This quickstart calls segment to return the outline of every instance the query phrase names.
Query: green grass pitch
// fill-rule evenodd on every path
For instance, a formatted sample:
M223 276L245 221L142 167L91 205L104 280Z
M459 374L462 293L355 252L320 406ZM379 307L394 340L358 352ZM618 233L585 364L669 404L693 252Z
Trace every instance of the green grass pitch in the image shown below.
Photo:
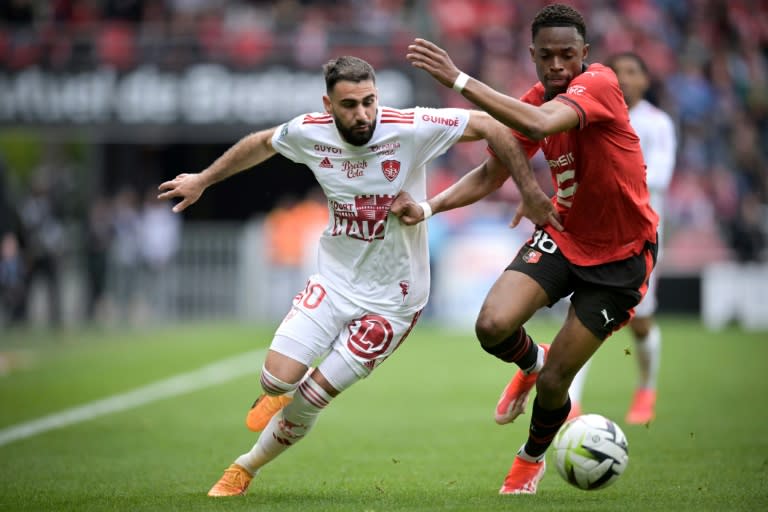
M635 378L635 360L624 352L632 347L628 331L611 337L597 354L585 389L584 412L597 412L618 421L629 438L630 461L626 473L611 487L590 493L567 486L551 464L536 496L501 496L496 494L515 452L525 438L529 415L504 428L493 423L492 412L499 393L514 370L481 351L472 333L421 323L397 353L368 379L351 388L331 404L308 437L262 470L245 497L213 499L204 495L225 467L256 440L244 425L244 414L258 393L259 359L250 375L0 445L0 511L205 511L511 511L695 511L768 510L768 335L731 328L721 332L708 332L693 319L661 318L664 341L657 420L648 426L626 426L623 421ZM0 333L0 433L12 426L194 370L217 360L267 346L273 329L249 326L212 324L127 333L75 332L52 337L39 333ZM547 341L556 331L558 324L540 319L528 327L536 340Z

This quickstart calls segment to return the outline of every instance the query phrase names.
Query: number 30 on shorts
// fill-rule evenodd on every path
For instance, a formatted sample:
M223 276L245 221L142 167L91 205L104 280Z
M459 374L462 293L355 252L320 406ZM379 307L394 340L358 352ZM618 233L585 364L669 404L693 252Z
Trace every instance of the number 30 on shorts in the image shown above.
M558 248L556 242L543 230L539 229L535 231L530 246L538 249L543 252L550 254L554 254Z
M294 305L303 304L304 307L311 310L317 308L326 296L327 294L326 290L320 284L308 282L304 290L298 293L293 300Z

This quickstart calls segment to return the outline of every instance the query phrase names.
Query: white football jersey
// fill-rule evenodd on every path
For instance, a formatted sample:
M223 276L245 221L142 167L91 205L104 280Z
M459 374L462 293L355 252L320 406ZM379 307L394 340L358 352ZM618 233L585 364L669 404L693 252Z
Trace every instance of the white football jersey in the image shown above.
M352 146L341 137L330 113L312 113L299 116L277 128L272 139L273 147L282 155L295 162L306 164L312 171L328 199L329 223L321 237L318 250L318 272L339 292L361 307L374 312L413 313L424 307L429 295L430 274L426 221L413 226L403 225L389 210L394 199L401 190L407 191L418 202L426 199L426 164L442 154L464 134L470 112L460 109L439 109L417 108L401 110L379 106L375 127L371 140L364 146Z
M651 205L661 218L663 212L664 194L669 186L674 170L676 154L676 134L674 124L669 115L646 100L641 100L629 111L631 124L640 139L641 148L646 165L646 179L651 197Z

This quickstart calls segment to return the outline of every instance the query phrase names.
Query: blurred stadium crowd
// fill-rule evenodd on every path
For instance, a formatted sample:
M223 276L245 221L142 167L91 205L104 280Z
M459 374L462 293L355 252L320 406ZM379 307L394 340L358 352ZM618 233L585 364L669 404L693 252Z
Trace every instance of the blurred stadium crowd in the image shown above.
M33 67L66 73L106 66L119 72L147 64L174 71L194 63L217 62L235 70L260 69L274 63L319 73L319 66L334 54L355 54L377 66L405 68L405 48L414 36L431 38L445 47L460 68L498 89L519 96L537 80L528 52L531 19L542 6L552 2L495 0L279 0L275 1L239 0L7 0L0 3L0 73L5 77ZM765 261L768 217L768 0L580 0L568 2L581 10L587 22L592 62L616 52L634 50L647 61L654 79L650 99L673 116L679 132L679 151L675 174L666 205L664 268L670 271L697 271L714 260ZM151 231L153 222L174 234L181 228L162 217L153 201L137 201L147 191L119 183L108 192L81 174L77 188L41 163L36 172L22 172L5 163L0 170L0 228L2 235L0 282L8 307L23 321L25 291L34 277L50 276L72 225L80 234L82 260L88 262L90 288L97 297L110 268L120 268L126 216ZM432 173L431 189L438 190L480 161L485 147L472 145L453 148ZM418 103L436 106L469 106L461 97L409 69L419 88ZM511 183L487 201L500 221L509 220L517 196ZM479 210L466 209L446 215L440 233L460 230ZM157 246L169 241L161 260L171 262L176 235L152 235ZM133 241L136 264L152 267L152 256L140 255L146 243ZM544 185L550 186L544 161L533 161ZM180 169L163 169L146 181L155 183ZM51 246L49 263L40 263L40 247ZM36 231L45 217L49 229L45 234ZM3 143L0 149L13 151L12 143ZM1 134L14 126L0 126ZM78 190L87 182L88 193Z

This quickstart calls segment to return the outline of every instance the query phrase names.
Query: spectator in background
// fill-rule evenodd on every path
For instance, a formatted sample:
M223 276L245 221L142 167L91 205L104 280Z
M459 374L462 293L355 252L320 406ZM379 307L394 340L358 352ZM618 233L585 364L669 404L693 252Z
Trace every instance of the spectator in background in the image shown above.
M4 319L11 325L17 324L23 319L25 295L25 271L19 241L19 220L10 196L7 180L7 169L4 161L0 160L0 319Z
M85 256L86 262L86 319L90 322L96 321L100 316L104 314L108 267L109 263L109 252L114 238L114 226L111 207L106 197L98 197L91 203L87 216Z
M757 193L748 192L741 202L738 213L729 227L729 233L731 245L734 249L737 261L744 263L766 262L766 233L763 226L766 214L765 207L761 205Z
M14 233L8 232L0 236L0 320L4 315L9 325L18 325L23 318L25 294L24 269L18 240Z
M110 286L115 303L118 319L125 322L132 323L137 320L138 309L137 296L140 283L141 262L140 245L140 221L136 191L129 186L125 185L118 191L113 203L113 213L112 217L114 237L110 249L109 273L111 281Z
M139 220L139 247L145 273L144 285L141 293L148 299L151 315L158 319L164 318L170 307L171 287L170 264L178 251L181 239L181 218L173 213L168 207L167 201L157 200L156 185L148 188L145 194L143 206Z
M24 259L27 270L25 287L26 295L23 316L28 321L32 296L33 286L41 279L45 288L47 303L48 324L57 329L61 324L60 274L59 270L60 260L64 246L64 235L63 228L55 209L47 175L41 172L33 180L28 194L22 201L20 207L20 216L24 242Z

